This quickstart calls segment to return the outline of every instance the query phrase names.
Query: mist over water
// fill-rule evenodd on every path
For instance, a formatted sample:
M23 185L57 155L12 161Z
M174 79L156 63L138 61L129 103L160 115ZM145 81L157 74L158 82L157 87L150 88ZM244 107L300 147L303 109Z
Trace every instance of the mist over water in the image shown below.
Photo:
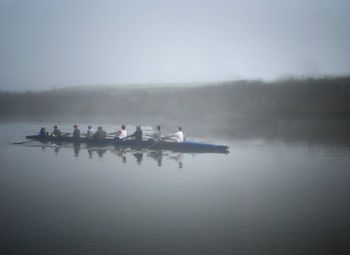
M297 140L287 141L278 139L219 137L209 135L192 137L197 140L207 139L230 146L230 154L211 154L175 153L167 151L137 150L119 150L113 146L99 147L88 147L82 143L78 148L70 144L43 144L36 142L11 146L8 142L21 141L24 134L36 133L41 126L51 127L53 122L1 123L0 157L1 163L0 180L1 194L1 227L0 236L4 244L3 249L14 254L60 254L64 253L85 254L176 254L227 254L238 253L259 254L263 253L304 254L328 252L345 249L349 223L348 216L350 209L348 202L350 147L343 144L320 139L315 143ZM71 132L71 123L61 123L60 129ZM105 124L106 130L113 130L114 126ZM145 131L152 128L144 126Z
M0 174L1 224L0 238L4 241L6 250L13 254L60 254L64 253L85 254L230 254L235 253L242 254L291 254L332 253L335 249L346 250L350 208L348 204L350 151L348 77L334 79L288 80L280 83L242 82L200 87L119 90L114 88L101 90L92 88L20 93L1 92L0 156L1 168ZM55 124L64 132L72 133L74 123L85 133L88 125L101 126L108 132L114 132L125 123L129 134L135 130L136 125L141 124L145 137L153 133L159 123L164 134L173 133L178 126L182 126L187 140L227 145L231 148L229 154L207 153L182 153L144 148L140 150L122 149L111 146L97 147L84 144L26 142L24 136L36 134L42 126L50 132ZM25 142L17 146L10 143L21 141Z
M178 126L182 126L186 135L190 137L200 137L204 138L213 137L217 139L234 137L238 139L257 138L296 141L340 143L349 144L350 98L349 77L328 77L324 78L290 79L272 82L252 81L240 81L202 85L193 87L133 88L128 89L96 86L21 93L5 92L0 92L0 117L2 121L32 121L43 122L50 121L54 124L60 125L63 123L82 124L83 131L88 124L99 126L111 125L114 132L120 124L126 124L132 132L136 125L151 127L161 125L164 133L174 133Z

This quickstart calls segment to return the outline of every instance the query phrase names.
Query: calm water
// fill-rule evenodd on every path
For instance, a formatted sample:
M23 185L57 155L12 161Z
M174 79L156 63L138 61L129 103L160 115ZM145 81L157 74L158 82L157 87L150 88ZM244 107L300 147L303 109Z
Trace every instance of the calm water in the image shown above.
M335 144L296 142L284 142L280 140L246 139L248 140L197 138L201 140L230 145L230 154L199 154L173 153L166 151L148 151L116 150L112 147L100 148L87 148L82 144L79 149L68 144L60 146L31 143L10 146L10 142L23 141L24 134L33 134L42 124L51 127L53 123L22 123L4 124L0 126L0 158L1 162L0 187L1 247L9 254L301 254L333 253L346 248L345 242L350 234L349 222L350 208L350 148ZM62 128L67 131L71 130L70 125Z

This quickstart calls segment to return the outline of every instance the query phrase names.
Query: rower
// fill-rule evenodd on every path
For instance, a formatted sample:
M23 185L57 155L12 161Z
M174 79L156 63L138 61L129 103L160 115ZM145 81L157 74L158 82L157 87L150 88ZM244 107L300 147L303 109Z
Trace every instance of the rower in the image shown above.
M52 131L51 136L56 137L60 137L61 136L61 132L55 124L53 132Z
M139 124L136 128L136 131L131 135L128 137L134 137L134 140L139 142L142 141L142 132L141 127Z
M46 136L47 135L46 131L44 127L41 127L40 131L39 132L39 136Z
M160 142L162 138L161 132L161 128L159 124L157 127L157 131L153 134L153 140L156 142Z
M172 136L175 136L176 142L182 143L182 141L183 143L185 139L184 136L182 129L182 127L178 127L178 131Z
M86 135L88 139L93 139L95 132L95 131L90 124L88 127L87 134Z
M117 140L125 139L127 136L126 126L125 125L121 125L121 130L119 130L115 132L112 133L113 136L114 134L114 139Z
M94 138L97 139L105 139L106 137L106 132L101 128L103 127L99 126L96 133L95 132Z
M80 137L80 130L79 130L77 125L76 124L72 127L74 127L73 134L73 139L79 139Z

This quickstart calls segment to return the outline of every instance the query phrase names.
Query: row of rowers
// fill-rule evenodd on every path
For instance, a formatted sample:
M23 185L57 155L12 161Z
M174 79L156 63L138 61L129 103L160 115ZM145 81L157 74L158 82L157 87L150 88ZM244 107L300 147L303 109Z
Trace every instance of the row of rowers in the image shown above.
M125 125L121 125L121 127L118 131L110 133L110 135L113 135L115 140L133 139L137 141L142 141L143 132L142 131L141 126L136 126L136 130L130 135L128 135ZM158 125L156 130L151 136L154 141L169 140L174 140L177 142L184 142L185 138L182 129L182 127L178 127L178 131L172 134L166 136L162 136L161 127ZM105 139L107 135L106 131L100 126L97 129L97 131L89 125L86 134L82 134L82 137L85 137L89 139ZM69 135L69 133L63 133L59 130L57 126L53 126L53 131L49 134L43 126L39 132L39 136L50 136L59 137L63 135ZM73 138L77 139L81 137L81 132L77 125L73 125L74 129L72 134Z

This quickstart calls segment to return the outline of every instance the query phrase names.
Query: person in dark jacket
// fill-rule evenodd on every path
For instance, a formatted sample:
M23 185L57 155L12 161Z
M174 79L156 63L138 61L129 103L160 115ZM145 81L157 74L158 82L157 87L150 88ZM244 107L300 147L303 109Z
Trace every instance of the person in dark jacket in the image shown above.
M47 136L46 131L44 127L42 127L39 132L39 136L46 136L46 134Z
M142 141L142 133L143 133L141 128L142 127L138 125L136 128L136 131L131 135L128 137L134 137L134 140L137 141Z
M94 138L97 139L105 139L106 137L106 132L101 128L103 127L99 126L96 133L95 132Z

